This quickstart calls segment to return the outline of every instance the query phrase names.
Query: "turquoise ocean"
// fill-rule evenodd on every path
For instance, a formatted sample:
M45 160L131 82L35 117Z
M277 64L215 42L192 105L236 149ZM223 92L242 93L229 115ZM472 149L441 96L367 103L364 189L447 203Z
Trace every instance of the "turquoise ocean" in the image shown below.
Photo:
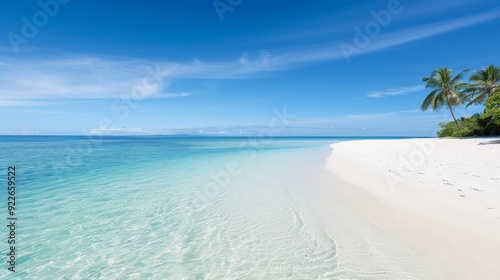
M7 168L14 165L16 169L16 272L7 271L6 254L8 249L6 228L1 231L0 245L4 258L0 273L2 280L14 276L20 279L397 279L421 279L412 277L426 272L417 254L345 210L321 182L323 165L330 152L332 143L362 138L280 137L271 139L228 137L223 138L147 136L142 137L32 136L0 136L0 161L4 188L1 194L4 215L6 224ZM368 240L374 236L378 241L374 243Z

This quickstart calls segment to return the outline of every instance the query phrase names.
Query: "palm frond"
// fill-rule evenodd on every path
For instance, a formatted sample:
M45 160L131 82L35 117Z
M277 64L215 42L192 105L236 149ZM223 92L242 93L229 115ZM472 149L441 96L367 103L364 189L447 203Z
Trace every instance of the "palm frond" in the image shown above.
M432 105L433 108L434 101L436 97L436 92L439 90L435 89L437 90L432 91L425 99L420 107L422 111L424 111L428 110Z
M474 105L483 104L487 99L487 95L483 94L480 94L476 96L471 98L471 99L466 106L467 107L472 106L470 105Z
M474 74L470 76L469 80L475 82L472 86L475 90L468 90L469 96L471 100L467 105L468 106L475 104L481 104L487 101L488 98L495 93L500 91L500 68L493 65L487 67L475 72Z
M435 110L436 110L441 107L445 104L446 97L446 93L443 91L439 91L439 92L434 99L432 105L432 109Z
M452 85L456 85L461 83L461 79L462 80L465 73L471 70L472 69L466 69L462 71L458 74L452 79L451 80L450 84ZM451 72L450 75L451 77Z

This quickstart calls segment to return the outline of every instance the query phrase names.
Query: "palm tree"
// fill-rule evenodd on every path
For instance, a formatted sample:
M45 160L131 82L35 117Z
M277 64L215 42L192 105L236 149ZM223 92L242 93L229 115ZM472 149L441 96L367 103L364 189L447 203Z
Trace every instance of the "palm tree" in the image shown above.
M444 67L433 71L429 77L425 77L421 80L426 83L426 88L434 89L424 100L421 106L421 110L425 111L429 109L436 110L446 105L450 112L458 129L461 129L460 125L455 116L452 108L462 103L464 95L462 89L468 85L462 82L463 74L470 69L466 69L455 76L452 75L453 70Z
M467 107L473 104L482 104L491 96L495 93L500 92L500 67L495 67L493 64L481 70L476 72L470 77L470 81L474 81L476 83L471 85L466 91L469 95L467 96L470 101L467 105Z

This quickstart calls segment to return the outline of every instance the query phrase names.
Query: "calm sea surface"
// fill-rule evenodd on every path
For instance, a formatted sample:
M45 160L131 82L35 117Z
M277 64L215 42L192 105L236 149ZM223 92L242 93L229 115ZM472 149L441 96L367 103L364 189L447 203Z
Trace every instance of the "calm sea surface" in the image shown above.
M272 139L246 138L150 137L108 137L102 138L42 136L0 136L0 162L2 182L6 186L8 166L16 166L16 276L22 279L315 279L342 279L348 272L339 268L337 239L307 212L307 203L300 197L307 196L305 189L314 187L300 172L302 167L308 165L308 155L321 153L327 158L329 144L357 138L276 138ZM7 252L7 230L2 230L1 250ZM11 276L3 260L0 278ZM5 186L0 197L6 202L7 190ZM3 217L7 218L7 205L3 202ZM366 279L377 279L368 275Z

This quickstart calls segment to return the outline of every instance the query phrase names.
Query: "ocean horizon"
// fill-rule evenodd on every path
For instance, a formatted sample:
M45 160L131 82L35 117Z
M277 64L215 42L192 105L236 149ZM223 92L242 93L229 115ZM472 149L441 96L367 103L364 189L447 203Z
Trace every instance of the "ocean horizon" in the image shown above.
M0 49L0 156L4 223L2 233L0 279L137 279L214 280L224 279L432 280L500 280L500 91L499 36L494 35L500 24L500 1L246 1L240 0L186 1L98 1L41 0L33 1L0 1L2 43Z

